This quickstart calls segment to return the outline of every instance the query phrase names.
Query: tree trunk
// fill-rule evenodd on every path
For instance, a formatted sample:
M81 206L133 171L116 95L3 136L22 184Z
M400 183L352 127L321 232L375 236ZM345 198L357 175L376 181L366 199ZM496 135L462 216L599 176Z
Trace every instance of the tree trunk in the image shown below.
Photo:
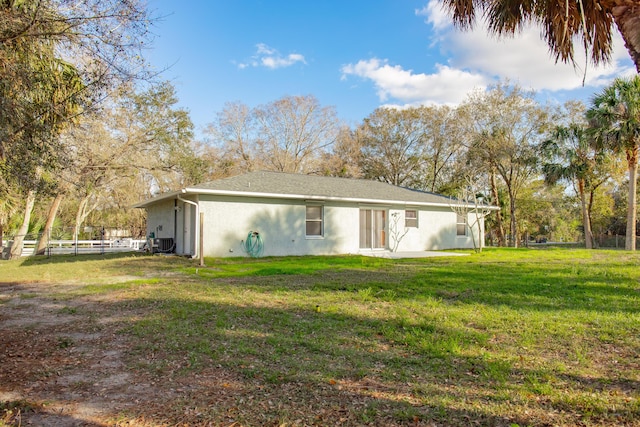
M9 259L13 259L18 258L22 255L24 238L28 231L30 219L35 202L36 194L35 190L30 190L28 193L26 198L24 215L22 224L13 240L13 243L10 250Z
M49 242L49 239L55 218L60 205L63 198L63 194L59 192L53 200L49 210L45 226L39 240L34 253L37 255L43 255L47 246Z
M514 196L512 193L511 189L509 189L510 205L510 229L511 237L513 241L513 247L517 248L519 246L518 239L517 231L516 210L516 201Z
M500 209L496 213L496 230L498 242L498 246L502 247L505 246L505 237L503 221ZM492 195L495 205L499 207L500 205L499 195L496 182L496 178L495 171L492 169L490 173L490 178Z
M585 192L585 185L584 180L580 179L578 181L578 189L580 197L581 202L581 206L583 221L585 244L585 249L593 249L593 239L590 222L589 214L589 210L587 204Z
M629 188L628 191L628 208L627 219L626 236L625 249L633 251L636 249L636 217L637 213L636 202L636 189L637 169L638 165L637 161L638 153L638 147L634 147L634 149L627 151Z
M595 195L595 189L592 189L589 194L589 201L587 205L587 212L588 218L589 228L591 232L592 240L593 244L593 248L597 248L597 245L595 237L593 234L592 221L592 214L593 202Z
M79 229L81 225L86 217L85 213L86 207L88 203L89 197L85 196L80 202L76 214L76 218L74 228L74 232L73 234L74 240L78 240Z
M617 27L624 41L626 47L636 67L637 72L640 73L640 6L637 2L618 0L613 2L619 4L612 7L612 13Z

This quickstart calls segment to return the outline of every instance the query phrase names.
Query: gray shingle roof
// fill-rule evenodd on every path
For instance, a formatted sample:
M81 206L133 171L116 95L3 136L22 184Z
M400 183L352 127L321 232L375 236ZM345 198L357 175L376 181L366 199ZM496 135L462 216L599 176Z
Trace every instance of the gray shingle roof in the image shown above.
M275 172L259 171L213 181L187 188L188 193L201 191L205 193L220 191L225 192L278 194L290 196L298 196L314 198L389 201L407 203L443 204L447 205L451 202L450 198L435 194L396 186L376 181L359 179L329 177Z

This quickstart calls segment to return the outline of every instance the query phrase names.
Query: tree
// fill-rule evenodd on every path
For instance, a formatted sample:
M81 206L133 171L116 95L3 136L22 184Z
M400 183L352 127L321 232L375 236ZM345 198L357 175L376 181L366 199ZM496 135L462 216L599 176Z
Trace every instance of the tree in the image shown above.
M484 197L481 192L477 181L469 177L465 177L466 186L459 190L457 197L450 202L450 207L455 214L464 219L464 224L468 229L473 243L474 251L478 253L482 252L484 231L484 218L492 212L483 201Z
M532 22L543 28L543 36L555 58L564 62L574 62L574 42L579 39L595 65L609 60L612 52L612 28L615 23L625 43L626 47L640 74L640 6L636 0L577 0L555 1L533 0L442 0L443 5L451 13L454 24L463 29L474 27L477 14L481 13L488 24L488 31L496 35L511 35L522 29L525 24Z
M460 115L457 110L447 106L430 106L419 108L420 124L423 130L424 185L424 189L431 192L445 192L449 188L458 186L461 174L456 165L464 150L463 137L464 126L460 121Z
M591 209L597 188L609 178L606 167L607 157L603 151L594 145L588 136L586 128L581 123L574 123L567 126L558 126L552 133L550 138L543 143L542 152L544 153L545 161L542 168L547 185L553 185L560 181L569 181L574 185L574 189L580 199L585 245L586 249L593 249L594 245L591 221Z
M337 137L340 127L334 107L322 107L314 96L288 96L257 108L254 112L259 128L258 148L263 162L272 170L293 173L320 173L319 161L324 152L330 149Z
M0 12L3 18L0 22L0 120L0 158L4 175L24 186L38 180L34 173L36 168L57 163L57 153L52 148L57 140L56 136L67 119L78 111L77 94L84 88L78 69L61 59L56 49L56 43L49 39L41 37L30 38L21 35L29 29L40 33L56 31L56 26L52 21L61 17L54 11L41 11L44 19L36 19L35 13L40 11L42 2L28 2L4 1L0 4Z
M44 254L49 242L54 223L59 208L64 198L64 194L61 190L53 199L49 208L47 216L44 227L37 242L34 252L34 254L39 255Z
M593 98L592 106L586 113L597 141L601 146L611 149L614 153L625 153L628 169L628 205L625 250L636 250L636 222L637 218L636 195L636 187L638 163L638 156L640 148L640 74L628 79L619 78Z
M419 119L419 109L413 108L403 110L381 107L368 116L358 130L358 136L361 140L362 152L362 169L365 178L379 180L393 185L413 186L419 182L419 174L422 168L424 159L423 152L425 145L424 130Z
M4 187L0 185L0 255L4 245L4 236L9 220L18 209L19 199L18 195L12 188Z
M216 121L208 125L206 132L210 135L214 143L221 151L220 155L222 162L222 166L226 171L225 175L232 175L254 171L262 168L262 161L257 151L257 125L254 114L248 106L240 102L226 103L223 110L217 113Z
M187 110L177 107L178 101L175 89L170 82L164 81L124 97L114 114L114 127L111 132L130 153L129 158L123 157L135 170L149 173L158 192L164 192L195 183L204 173L205 165L197 161L192 142L194 127Z
M396 252L402 240L408 233L410 229L407 227L403 217L401 217L400 212L396 211L396 212L391 213L390 217L391 215L389 226L390 241L391 247L391 252ZM403 224L402 229L400 224L401 220Z
M213 145L220 151L221 167L225 176L261 169L294 173L323 173L323 162L336 140L342 126L333 107L322 107L314 96L287 96L262 106L252 109L241 103L228 103L208 127L207 132L211 137Z
M75 219L75 236L86 218L101 204L110 205L119 185L141 175L134 196L140 198L149 197L155 193L173 190L191 184L202 175L201 165L192 149L193 125L186 110L175 107L178 101L173 86L167 81L147 88L143 91L131 93L126 86L118 95L113 97L110 109L104 109L101 115L86 115L80 125L73 128L66 135L66 149L74 155L67 172L73 175L68 180L73 182L75 198L78 202Z
M79 114L103 98L105 88L111 87L115 81L127 80L140 75L143 63L140 51L148 32L149 20L145 10L137 1L101 0L84 0L80 1L50 0L31 1L1 0L0 7L1 18L0 23L0 169L4 178L0 184L16 186L26 199L22 223L12 247L11 256L18 256L22 250L22 240L27 230L37 193L42 192L42 184L51 185L45 178L66 163L59 137L60 132Z
M29 190L26 194L24 200L24 213L22 223L14 236L12 245L10 249L9 256L10 259L17 258L22 255L23 247L23 242L28 231L31 214L34 207L36 196L36 190Z
M103 97L104 91L116 82L141 76L144 69L140 50L146 40L150 21L145 10L137 0L124 1L114 0L85 0L79 1L51 0L29 1L1 0L0 6L0 100L0 159L5 173L20 178L19 185L26 186L25 177L32 182L38 179L32 174L38 167L46 171L59 167L61 148L57 136L62 128L81 111L81 107L88 108Z
M616 218L615 205L616 199L615 190L620 187L618 182L615 179L618 174L617 167L614 167L613 178L602 185L595 191L591 208L591 222L594 239L597 243L599 236L602 242L602 236L609 234L624 234L624 229L626 222L626 203L624 209L619 217L622 219L621 224L622 231L618 233L614 223ZM625 202L627 198L627 186L624 186L623 195ZM626 165L622 174L626 176Z
M329 176L351 178L362 178L362 171L360 167L362 154L361 139L358 135L358 131L350 128L345 125L341 127L336 140L330 152L325 153L321 161L321 165L322 175Z
M580 207L576 202L574 195L567 194L564 187L559 185L550 186L542 179L533 178L520 192L518 210L519 225L522 231L528 239L524 240L528 242L532 238L541 243L545 240L550 241L577 242L582 236L581 228Z
M533 98L533 93L523 91L519 87L501 84L485 93L477 92L471 95L461 107L465 112L470 127L467 141L469 145L467 154L471 161L481 161L492 178L494 173L502 179L508 193L511 241L514 246L518 245L517 199L519 191L537 171L537 163L538 157L537 148L547 125L547 111L538 105ZM494 179L489 179L492 183L492 193L494 200L499 194ZM499 206L501 201L493 200Z

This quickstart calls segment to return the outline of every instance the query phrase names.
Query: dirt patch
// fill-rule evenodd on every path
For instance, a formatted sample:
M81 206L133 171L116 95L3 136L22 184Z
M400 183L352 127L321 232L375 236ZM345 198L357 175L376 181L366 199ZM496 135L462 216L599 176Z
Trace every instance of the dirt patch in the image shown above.
M157 389L146 383L145 378L129 371L125 359L130 343L120 332L118 322L101 322L100 317L101 308L99 303L84 299L59 300L51 296L51 292L61 290L53 285L23 285L14 284L0 286L1 315L0 320L0 341L3 345L0 351L0 399L6 418L17 424L26 425L71 426L92 426L113 425L112 418L118 414L138 406L156 395Z

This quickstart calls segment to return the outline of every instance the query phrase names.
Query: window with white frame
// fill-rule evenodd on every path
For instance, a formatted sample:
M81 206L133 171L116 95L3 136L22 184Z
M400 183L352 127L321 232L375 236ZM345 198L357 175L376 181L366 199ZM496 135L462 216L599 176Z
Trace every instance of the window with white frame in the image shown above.
M467 220L466 215L457 214L457 225L456 223L457 236L466 236L467 234Z
M405 227L408 228L417 228L418 226L418 214L417 210L405 210Z
M310 205L306 207L306 237L322 237L324 232L323 219L324 217L323 206L317 205Z

